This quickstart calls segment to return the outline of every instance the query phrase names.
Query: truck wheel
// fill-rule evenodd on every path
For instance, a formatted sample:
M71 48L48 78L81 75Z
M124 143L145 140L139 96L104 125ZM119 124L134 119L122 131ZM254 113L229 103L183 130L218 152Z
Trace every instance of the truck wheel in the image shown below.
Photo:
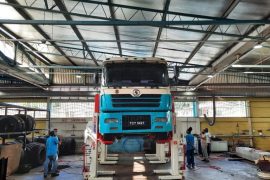
M114 135L110 134L104 134L103 137L104 141L114 141L115 137Z
M166 132L162 133L156 133L156 138L154 139L159 140L168 140L170 138L170 134Z

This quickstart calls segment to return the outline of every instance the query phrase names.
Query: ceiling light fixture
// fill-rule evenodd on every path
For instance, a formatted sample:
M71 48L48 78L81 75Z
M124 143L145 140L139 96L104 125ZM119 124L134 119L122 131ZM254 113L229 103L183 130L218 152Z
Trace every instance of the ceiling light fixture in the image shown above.
M83 77L80 75L76 75L76 79L77 78L79 79Z
M8 32L7 31L0 27L0 31L4 32L5 34L11 38L11 40L17 40L17 38L16 37L12 35ZM20 44L29 50L32 51L32 50L29 46L24 43L19 41ZM33 52L35 55L47 62L49 62L41 56L38 52Z
M266 69L270 68L270 65L267 65L257 64L255 65L232 65L233 68L258 68L262 69L263 68L268 68Z
M262 72L257 72L247 71L242 73L249 74L270 74L270 71L266 72L260 71Z
M264 47L260 44L258 44L254 46L254 49L258 49Z
M29 66L22 64L18 64L19 67L24 68L28 68Z

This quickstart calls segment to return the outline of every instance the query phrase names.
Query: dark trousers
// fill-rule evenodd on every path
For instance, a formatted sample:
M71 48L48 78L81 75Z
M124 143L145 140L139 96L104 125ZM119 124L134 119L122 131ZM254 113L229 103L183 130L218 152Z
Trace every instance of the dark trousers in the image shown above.
M207 150L208 156L210 156L211 150L211 143L207 143Z
M195 164L194 161L194 150L187 150L186 154L187 160L187 161L188 166L193 166L193 168Z
M198 154L202 156L202 152L201 143L200 139L198 139Z
M58 164L57 161L57 155L53 156L47 156L45 161L44 164L44 175L48 175L49 168L49 164L50 162L52 163L51 166L52 164L51 171L52 173L56 173L57 171Z

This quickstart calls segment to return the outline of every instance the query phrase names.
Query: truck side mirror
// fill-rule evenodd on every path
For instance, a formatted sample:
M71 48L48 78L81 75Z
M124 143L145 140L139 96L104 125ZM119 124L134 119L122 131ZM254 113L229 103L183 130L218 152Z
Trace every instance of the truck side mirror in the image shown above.
M94 76L94 82L95 84L99 84L99 73L95 73Z

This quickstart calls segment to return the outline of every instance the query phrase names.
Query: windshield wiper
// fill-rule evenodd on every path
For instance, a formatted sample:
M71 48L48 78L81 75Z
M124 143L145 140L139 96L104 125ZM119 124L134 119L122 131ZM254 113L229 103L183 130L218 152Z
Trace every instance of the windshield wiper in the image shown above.
M128 83L128 84L120 82L115 82L113 83L107 83L107 87L115 87L113 88L121 87L119 88L124 87L128 87L141 86L155 88L159 88L161 86L166 86L165 84L157 83Z
M107 83L106 87L107 86L108 87L112 87L117 88L117 87L121 88L123 86L122 83L118 82L115 82L111 83Z

